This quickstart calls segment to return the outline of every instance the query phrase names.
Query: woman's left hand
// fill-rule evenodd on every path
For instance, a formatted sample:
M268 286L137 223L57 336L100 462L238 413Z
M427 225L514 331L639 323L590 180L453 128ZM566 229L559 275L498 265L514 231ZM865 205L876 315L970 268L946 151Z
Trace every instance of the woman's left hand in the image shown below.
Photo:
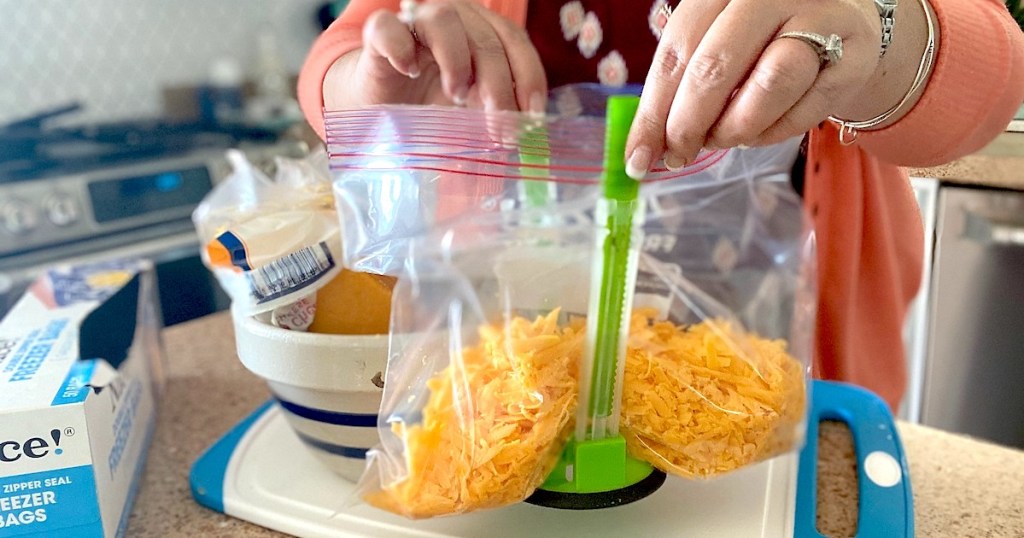
M836 109L859 94L878 66L881 26L873 0L684 0L674 12L666 25L645 84L641 102L627 145L627 169L632 177L642 176L662 154L668 167L677 168L693 161L701 148L766 145L810 131ZM822 64L813 46L794 38L776 39L779 34L791 31L811 32L825 36L835 34L842 38L843 56L838 62Z

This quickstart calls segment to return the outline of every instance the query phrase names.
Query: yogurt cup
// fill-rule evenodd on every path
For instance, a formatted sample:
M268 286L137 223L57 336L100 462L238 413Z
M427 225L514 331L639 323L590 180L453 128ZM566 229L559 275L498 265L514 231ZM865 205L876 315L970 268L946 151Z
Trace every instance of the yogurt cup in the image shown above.
M265 380L284 412L290 426L304 444L317 458L338 475L351 481L357 481L365 468L366 451L380 442L376 428L388 351L388 335L346 335L318 334L287 330L260 321L252 317L233 312L237 351L240 360L248 369Z

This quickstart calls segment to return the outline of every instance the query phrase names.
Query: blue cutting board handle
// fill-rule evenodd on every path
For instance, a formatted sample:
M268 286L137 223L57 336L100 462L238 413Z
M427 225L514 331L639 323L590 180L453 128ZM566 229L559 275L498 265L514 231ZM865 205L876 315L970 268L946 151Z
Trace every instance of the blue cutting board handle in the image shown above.
M813 538L824 537L816 529L817 474L819 422L831 420L845 422L852 434L857 459L859 499L857 537L910 537L914 536L912 491L905 455L892 415L884 401L869 391L851 385L816 380L812 384L811 393L812 405L808 416L807 441L800 455L795 522L795 536L799 538Z

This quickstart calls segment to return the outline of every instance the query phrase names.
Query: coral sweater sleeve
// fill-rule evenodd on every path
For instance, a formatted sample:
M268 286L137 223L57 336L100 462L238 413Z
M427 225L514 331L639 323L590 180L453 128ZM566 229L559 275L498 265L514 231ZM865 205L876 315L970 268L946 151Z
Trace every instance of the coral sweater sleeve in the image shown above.
M878 131L861 133L860 146L879 159L903 166L925 167L946 163L978 150L1005 129L1009 119L1024 100L1024 35L1007 10L1002 0L929 0L936 14L940 37L933 71L922 97L911 111L892 126Z

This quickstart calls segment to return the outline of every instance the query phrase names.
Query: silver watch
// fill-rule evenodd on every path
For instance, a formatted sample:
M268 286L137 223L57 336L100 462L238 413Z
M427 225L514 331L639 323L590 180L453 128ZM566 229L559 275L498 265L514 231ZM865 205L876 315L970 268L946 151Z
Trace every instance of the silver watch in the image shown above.
M895 12L898 4L898 0L874 0L880 18L882 30L881 40L880 57L884 56L890 45L892 39L895 20Z

